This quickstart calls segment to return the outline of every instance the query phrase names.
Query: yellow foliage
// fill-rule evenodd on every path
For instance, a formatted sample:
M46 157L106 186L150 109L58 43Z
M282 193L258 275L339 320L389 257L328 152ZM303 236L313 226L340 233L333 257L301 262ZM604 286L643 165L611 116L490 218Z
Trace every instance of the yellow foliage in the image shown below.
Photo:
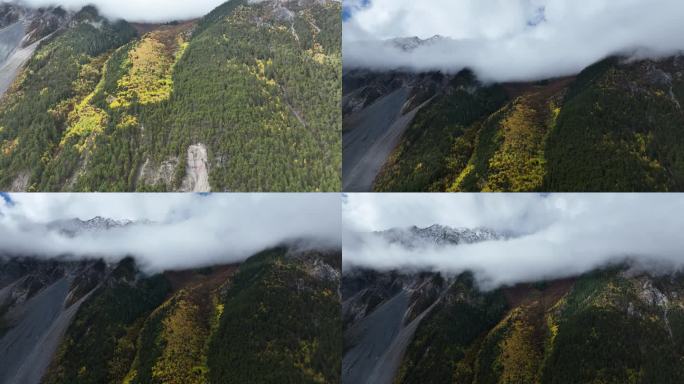
M102 133L107 122L107 114L103 111L89 104L85 104L80 106L69 115L70 125L62 139L60 145L65 145L70 139L74 138L78 139L78 143L74 146L82 153L87 146L88 142L87 138L93 138L98 134Z
M117 128L122 129L128 128L132 128L138 126L138 121L136 117L127 114L123 114L125 115L121 118L121 121L117 124Z
M266 69L272 66L272 60L270 59L264 60L256 59L256 69L249 68L250 73L251 73L259 80L270 86L274 87L278 84L272 79L269 79L266 75ZM267 97L269 96L267 93L263 95Z
M217 324L224 312L225 306L223 303L219 303L221 304L216 305L216 317L215 317Z
M206 332L203 327L198 325L199 315L199 307L182 297L176 303L171 313L163 321L163 330L161 336L165 343L162 355L152 368L152 376L160 382L177 383L193 383L198 384L207 382L205 375L207 370L197 364L202 362L202 357Z
M538 363L541 357L538 351L534 346L533 341L533 337L534 327L527 323L524 318L524 314L522 309L518 308L512 313L508 323L509 328L507 333L500 343L501 353L499 357L503 369L501 374L500 383L530 383L537 382L536 377L538 370Z
M14 150L17 146L19 142L18 138L13 139L15 140L7 140L3 141L1 148L1 150L2 154L6 157L10 156Z
M533 191L539 189L543 181L545 173L545 162L543 154L542 138L544 134L542 120L536 110L526 104L527 100L521 98L509 111L500 124L503 137L503 143L489 162L490 174L488 181L482 191Z
M551 315L547 316L547 326L549 330L550 334L550 342L552 346L557 336L559 328L559 325L555 323L553 318Z
M310 343L304 341L299 341L299 349L296 353L297 359L294 364L296 368L300 369L301 371L315 383L326 383L325 378L322 373L316 371L310 367L313 356L318 348L317 340Z
M143 105L157 103L169 98L173 87L172 73L176 62L182 57L189 44L181 36L177 36L174 42L177 46L170 47L160 41L161 37L151 33L142 38L130 52L123 65L129 68L127 72L117 83L118 90L115 99L110 102L110 108L115 109L129 106L134 99Z
M449 190L449 192L457 192L461 190L463 181L464 181L466 177L472 173L475 169L475 168L474 164L470 163L463 169L463 170L452 185L452 186Z
M328 57L324 52L323 47L318 43L314 43L312 49L307 50L306 52L313 60L322 65L324 65L328 59Z

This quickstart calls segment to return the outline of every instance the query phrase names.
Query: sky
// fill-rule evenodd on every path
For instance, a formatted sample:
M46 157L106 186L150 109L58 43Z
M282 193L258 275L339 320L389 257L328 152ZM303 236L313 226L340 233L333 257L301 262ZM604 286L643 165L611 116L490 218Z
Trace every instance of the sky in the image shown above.
M604 266L629 260L634 266L656 272L679 270L684 266L684 214L684 195L680 194L397 194L357 194L345 196L342 212L343 220L343 257L345 268L362 267L384 270L403 269L434 271L450 274L473 271L484 288L573 276ZM391 244L370 232L415 225L423 228L435 224L464 228L486 228L513 235L507 239L439 248L429 246L407 249L397 244Z
M205 15L218 6L228 1L225 0L109 0L20 0L24 3L34 7L40 7L54 5L61 5L64 9L75 10L80 10L83 6L91 4L96 6L104 16L114 19L124 19L135 22L164 22L176 20L183 20L197 18ZM15 2L13 1L1 0L4 2Z
M127 256L134 256L144 269L152 272L173 269L192 268L215 264L228 264L241 261L264 249L292 240L306 240L305 246L328 247L340 247L340 196L335 194L55 194L3 194L0 200L0 252L12 255L51 258L68 255L73 258L104 258L113 262ZM101 232L87 232L72 238L58 231L46 229L48 223L76 218L88 220L97 216L120 220L138 221L143 224Z
M343 48L345 66L349 68L362 67L381 69L438 70L451 73L470 67L484 82L527 81L576 74L584 68L606 57L618 54L636 58L651 57L656 58L684 51L684 25L681 21L684 14L684 3L680 0L393 0L344 0ZM394 38L417 36L423 39L438 35L449 38L407 53L383 41Z

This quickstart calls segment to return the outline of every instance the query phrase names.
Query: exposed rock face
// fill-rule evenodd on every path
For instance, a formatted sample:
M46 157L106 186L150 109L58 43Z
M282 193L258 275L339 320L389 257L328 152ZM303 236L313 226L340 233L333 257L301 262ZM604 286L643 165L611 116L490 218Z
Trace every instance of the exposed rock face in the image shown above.
M96 261L84 262L57 262L22 259L0 260L0 309L0 328L5 328L0 337L0 359L3 363L0 367L0 383L39 383L72 319L80 306L97 287L96 281L100 281L105 275L105 264Z
M211 191L208 173L208 158L206 146L202 144L197 144L195 145L191 145L188 149L186 173L181 189L182 192L195 192L202 193Z
M0 65L2 65L7 59L20 45L25 35L25 28L23 22L16 22L0 29Z
M4 3L0 5L0 97L4 94L14 81L21 69L32 55L40 41L65 25L70 18L70 14L59 7L55 8L28 9L15 4Z
M572 278L525 283L483 291L470 272L455 276L445 276L430 272L346 270L342 279L344 339L343 383L405 383L546 382L563 383L592 382L602 378L624 383L635 369L641 369L646 382L670 383L682 381L684 370L678 363L682 359L683 307L684 275L678 272L663 275L656 271L647 272L636 265L626 264L599 269ZM404 232L409 239L416 231L429 239L440 239L445 231L438 227L423 229L409 229ZM583 369L582 377L579 381L576 373Z
M434 225L426 228L421 228L414 226L406 229L400 228L396 228L376 233L393 243L398 243L406 247L412 248L417 246L434 244L439 246L446 245L470 244L485 241L502 239L504 236L489 229L483 228L475 229L459 228L455 228L439 225Z
M10 192L24 192L28 189L28 185L30 178L30 174L27 172L23 172L16 177L11 186ZM0 75L0 88L2 85L2 75ZM0 92L0 96L3 94ZM1 87L0 91L2 91Z
M440 41L446 40L448 39L440 35L436 35L432 37L427 39L421 39L417 37L413 37L397 38L386 41L386 45L387 44L408 52L412 51L420 47L432 45Z
M178 163L178 158L170 158L162 162L158 167L154 167L151 163L149 157L140 169L139 182L145 185L172 185L172 184Z
M48 224L48 229L57 231L68 236L75 236L84 232L93 232L104 231L116 228L120 228L135 224L137 223L127 220L116 220L108 218L98 217L87 220L76 219L55 221Z
M344 119L343 126L343 190L350 192L367 192L372 190L376 179L392 153L400 143L406 131L412 123L417 113L430 102L435 95L448 89L447 85L452 77L434 73L416 74L399 72L379 73L362 70L345 71L344 77L342 107Z
M342 282L345 350L342 379L342 383L392 383L406 350L422 320L429 314L449 286L438 274L403 274L398 272L382 273L366 270L353 270L345 273Z

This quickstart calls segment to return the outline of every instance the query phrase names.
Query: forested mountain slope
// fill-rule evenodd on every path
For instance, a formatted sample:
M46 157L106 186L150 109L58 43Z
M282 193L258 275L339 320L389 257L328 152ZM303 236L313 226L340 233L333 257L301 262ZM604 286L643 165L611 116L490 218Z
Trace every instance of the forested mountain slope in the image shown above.
M214 266L196 270L169 271L154 275L142 274L132 257L112 265L97 260L75 262L61 261L43 261L27 258L3 258L0 262L0 352L3 363L0 367L0 382L47 383L338 383L341 346L340 310L338 293L341 261L340 251L298 251L294 248L282 247L261 252L239 265Z
M341 81L341 46L340 3L335 1L267 1L251 4L244 0L231 0L200 20L153 26L141 26L102 18L92 6L70 16L70 23L42 42L8 93L0 101L0 185L4 190L77 191L224 191L294 191L339 190L341 167L341 115L339 109Z
M346 271L342 283L345 326L345 362L360 348L379 361L387 376L378 376L379 369L372 366L359 373L357 366L343 370L343 382L352 383L557 383L678 383L684 379L684 312L683 308L684 278L681 274L655 275L621 265L597 270L572 279L537 282L487 291L480 291L471 273L448 277L431 273L420 274L397 271L389 273L362 270ZM378 341L390 325L397 330L393 339ZM367 349L368 340L375 340L375 349ZM388 364L394 358L395 364Z
M384 191L684 191L682 160L684 153L684 136L680 132L684 124L684 112L680 103L684 98L684 60L678 56L659 60L626 61L620 58L609 58L586 69L575 77L548 80L532 83L482 84L467 70L455 75L444 75L440 73L416 74L399 72L383 73L355 70L345 73L344 108L344 133L345 159L354 159L351 136L364 136L363 147L371 147L375 137L367 130L381 104L403 89L407 94L400 108L383 123L390 131L400 119L414 113L392 152L385 158L368 188ZM357 174L345 169L344 185Z

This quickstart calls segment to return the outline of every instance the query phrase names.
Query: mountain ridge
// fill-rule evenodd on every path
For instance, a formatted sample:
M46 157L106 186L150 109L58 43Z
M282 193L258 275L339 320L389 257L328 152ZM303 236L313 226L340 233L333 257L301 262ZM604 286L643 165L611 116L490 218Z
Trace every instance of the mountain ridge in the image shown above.
M242 378L274 383L289 380L305 382L339 382L337 346L342 337L336 337L339 314L337 294L341 253L337 250L300 250L281 247L265 250L247 259L244 263L147 274L143 273L132 256L110 265L99 259L74 261L44 260L27 257L0 259L0 343L3 347L3 365L0 369L0 380L30 383L104 382L147 383L175 382L206 383L244 382ZM277 359L279 370L266 369L263 359ZM257 333L245 333L253 327L238 323L244 321L260 325ZM295 310L284 304L307 307L306 311ZM301 318L301 328L291 324L294 318ZM279 327L289 327L290 333L284 334ZM19 367L33 366L31 373ZM32 339L21 336L28 333L35 335ZM45 316L47 310L56 316Z
M366 151L353 138L355 131L373 129L399 132L396 124L407 116L410 121L402 121L401 137L386 156L380 160L373 178L363 182L363 191L527 191L589 192L594 191L676 191L681 189L679 159L682 148L675 132L683 117L681 106L684 72L680 55L656 60L627 60L613 56L586 68L576 76L525 83L482 83L468 69L457 74L427 73L411 73L403 71L379 72L360 69L345 69L344 108L345 159L354 162L358 152ZM383 103L387 103L398 89L406 94L398 108L386 113L388 121L378 122L374 120ZM349 185L356 175L347 168L344 173L345 184ZM370 136L367 141L380 140ZM430 99L426 106L420 103Z
M101 17L95 8L85 8L72 16L69 25L39 45L9 92L0 101L0 185L9 190L70 191L317 191L337 190L341 158L335 149L341 144L338 134L342 123L337 104L341 79L341 51L338 1L276 2L253 3L241 0L227 2L196 22L170 23L139 31L125 21L113 22ZM54 84L46 89L45 82L48 77ZM277 50L271 49L272 41L278 41Z

